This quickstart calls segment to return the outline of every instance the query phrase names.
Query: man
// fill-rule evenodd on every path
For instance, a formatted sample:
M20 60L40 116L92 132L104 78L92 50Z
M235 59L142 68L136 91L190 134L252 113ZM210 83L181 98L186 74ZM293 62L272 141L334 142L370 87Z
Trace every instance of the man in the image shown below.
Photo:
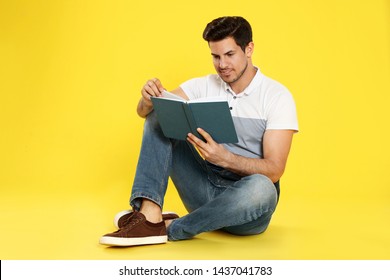
M158 79L148 80L141 91L142 95L137 108L137 113L142 117L146 118L141 149L130 201L133 210L119 213L116 218L116 223L119 228L116 232L104 235L100 240L101 244L113 246L127 246L163 243L168 240L180 240L187 239L206 231L221 230L237 235L252 235L264 232L269 224L279 198L279 180L285 168L294 132L298 131L295 106L292 96L286 88L277 82L265 76L251 63L254 46L251 27L243 17L223 17L214 20L207 25L202 36L208 42L217 75L212 75L187 81L172 92L186 99L193 99L210 96L226 96L230 107L239 140L236 144L217 144L208 133L201 128L197 130L207 141L203 141L192 134L188 134L187 142L166 138L162 132L153 109L151 96L161 97L164 87ZM169 176L171 178L189 214L179 218L175 213L162 213L163 204Z

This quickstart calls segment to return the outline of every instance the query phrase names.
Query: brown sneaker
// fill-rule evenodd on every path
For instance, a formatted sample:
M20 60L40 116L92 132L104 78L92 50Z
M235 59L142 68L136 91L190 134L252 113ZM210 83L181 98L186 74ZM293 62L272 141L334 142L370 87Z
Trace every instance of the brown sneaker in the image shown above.
M158 244L167 242L167 236L166 229L164 221L157 223L152 223L146 220L145 216L139 212L132 212L128 220L126 225L115 232L105 235L100 238L100 244L111 246L130 246L152 244Z
M116 214L116 215L114 218L114 226L119 229L120 228L124 227L127 223L133 212L132 210L125 210ZM162 214L162 218L165 222L165 220L170 220L179 218L179 217L176 213L172 212L163 212Z

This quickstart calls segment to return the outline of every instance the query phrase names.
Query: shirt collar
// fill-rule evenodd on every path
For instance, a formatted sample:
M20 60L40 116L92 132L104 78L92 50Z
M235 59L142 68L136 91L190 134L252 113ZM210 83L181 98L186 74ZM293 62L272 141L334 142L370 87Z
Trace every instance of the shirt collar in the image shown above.
M260 85L261 82L264 75L263 75L258 67L254 66L256 69L257 70L255 75L249 85L240 93L234 93L234 92L228 84L221 79L222 82L224 87L225 91L226 92L237 95L245 95L249 96L253 91L253 89Z

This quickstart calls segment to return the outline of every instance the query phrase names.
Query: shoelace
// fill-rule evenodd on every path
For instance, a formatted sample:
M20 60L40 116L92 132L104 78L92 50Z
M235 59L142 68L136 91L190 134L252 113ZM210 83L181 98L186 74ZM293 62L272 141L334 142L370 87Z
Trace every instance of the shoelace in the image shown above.
M135 212L131 212L130 214L126 219L124 223L125 224L127 225L132 218L134 216Z
M142 217L136 216L135 215L136 212L132 212L126 220L126 225L125 227L131 226L135 226L137 224L142 221Z

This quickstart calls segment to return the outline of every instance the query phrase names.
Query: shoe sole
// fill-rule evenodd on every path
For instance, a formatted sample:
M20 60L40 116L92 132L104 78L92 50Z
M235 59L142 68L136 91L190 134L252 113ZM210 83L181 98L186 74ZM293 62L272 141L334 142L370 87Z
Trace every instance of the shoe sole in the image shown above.
M100 244L110 246L119 246L124 247L129 246L146 245L157 244L166 243L168 239L166 234L162 236L141 237L135 238L137 237L127 238L123 238L104 236L100 238Z
M124 210L120 212L115 215L114 220L114 226L119 229L118 223L120 218L127 214L131 213L133 211L128 210ZM163 212L162 214L164 215L168 215L172 214L173 215L178 215L174 212Z

